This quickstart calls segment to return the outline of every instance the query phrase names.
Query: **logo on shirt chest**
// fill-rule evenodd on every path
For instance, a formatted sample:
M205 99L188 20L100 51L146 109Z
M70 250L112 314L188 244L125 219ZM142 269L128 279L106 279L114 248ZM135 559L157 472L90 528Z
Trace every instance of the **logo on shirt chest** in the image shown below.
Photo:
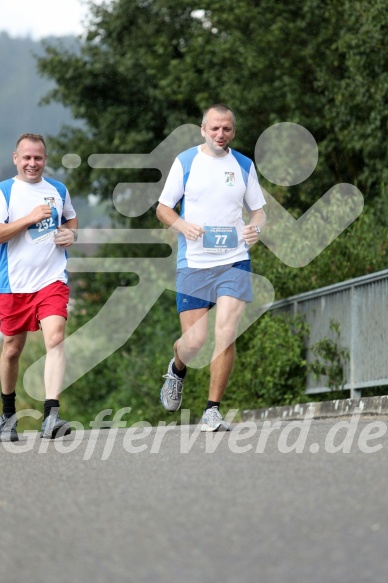
M235 184L235 176L234 172L225 172L225 183L229 186L234 186Z

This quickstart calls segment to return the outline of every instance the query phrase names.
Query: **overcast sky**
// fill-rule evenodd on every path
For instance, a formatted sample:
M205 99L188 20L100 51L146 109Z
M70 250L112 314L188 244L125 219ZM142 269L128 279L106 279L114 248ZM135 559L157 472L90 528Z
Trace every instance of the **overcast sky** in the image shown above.
M4 31L13 37L24 37L28 36L35 40L39 40L47 36L62 36L70 34L78 35L82 33L84 29L82 23L88 11L83 0L0 0L0 32ZM99 4L102 0L96 0Z

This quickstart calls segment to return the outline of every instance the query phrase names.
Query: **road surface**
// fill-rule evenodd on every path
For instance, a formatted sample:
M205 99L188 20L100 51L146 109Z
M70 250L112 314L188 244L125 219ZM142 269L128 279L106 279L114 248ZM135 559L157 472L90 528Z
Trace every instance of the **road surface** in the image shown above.
M386 583L388 579L388 417L354 417L328 420L245 423L234 425L231 433L199 434L193 426L146 427L77 431L70 436L54 441L43 441L33 433L24 433L17 444L0 444L0 508L1 544L0 581L10 583L209 583L213 582L238 583Z

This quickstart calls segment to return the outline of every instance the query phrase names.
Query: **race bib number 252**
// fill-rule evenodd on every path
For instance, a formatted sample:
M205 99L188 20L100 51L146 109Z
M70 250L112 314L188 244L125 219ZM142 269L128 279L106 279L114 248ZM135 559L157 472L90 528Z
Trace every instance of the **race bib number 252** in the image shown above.
M58 224L58 212L55 207L55 203L54 199L50 197L44 200L52 209L52 213L51 217L44 219L40 221L34 225L31 225L28 229L29 234L34 242L40 242L48 238L54 233L57 228Z

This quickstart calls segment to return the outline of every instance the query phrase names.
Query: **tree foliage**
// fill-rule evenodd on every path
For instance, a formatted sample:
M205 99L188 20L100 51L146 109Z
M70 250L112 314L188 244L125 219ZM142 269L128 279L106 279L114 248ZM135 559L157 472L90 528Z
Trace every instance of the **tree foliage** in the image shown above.
M387 48L385 43L387 16L383 0L337 1L301 0L291 3L275 3L270 0L234 2L230 0L203 0L200 4L187 0L177 3L170 0L115 0L105 5L90 5L91 19L86 38L80 41L78 50L70 50L46 41L46 55L38 59L39 70L57 84L48 97L71 108L73 115L87 122L85 132L64 130L56 145L60 148L84 154L84 166L75 173L78 188L92 186L108 197L115 177L87 168L87 155L96 152L148 152L182 123L199 123L201 111L213 102L223 101L232 105L237 115L239 129L234 146L251 156L255 143L261 132L273 123L287 121L299 123L312 132L320 148L320 163L309 183L296 190L298 197L287 191L283 193L290 207L298 209L310 204L335 182L347 181L358 184L370 201L380 194L381 184L386 182L387 153L382 146L387 127ZM82 180L87 174L89 185Z
M323 338L312 346L311 353L318 358L309 364L309 369L317 378L326 377L327 386L333 391L335 390L339 391L343 390L346 383L346 371L350 358L349 349L341 346L341 328L339 323L331 319L329 327L334 338Z

